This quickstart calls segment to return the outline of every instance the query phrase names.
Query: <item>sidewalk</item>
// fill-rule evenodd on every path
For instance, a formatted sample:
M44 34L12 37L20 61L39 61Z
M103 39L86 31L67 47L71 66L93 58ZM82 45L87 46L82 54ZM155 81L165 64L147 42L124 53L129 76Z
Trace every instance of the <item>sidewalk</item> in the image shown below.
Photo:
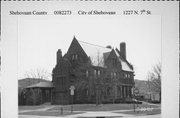
M34 110L19 110L19 113L22 113L35 111L47 111L49 109L53 108L55 106L49 106L47 107Z
M113 117L111 118L116 117L114 118L123 117L132 117L135 115L131 115L119 113L105 112L86 112L84 113L72 115L62 116L58 116L58 118L77 118L81 117L82 118L87 118L85 117L89 118L90 116L90 118L103 117ZM41 116L27 115L19 115L19 118L57 118L57 116Z
M94 118L102 116L103 116L106 114L102 115L97 115L97 112L96 114L94 113L86 113L82 115L75 115L77 116L74 115L70 116L72 115L66 116L57 116L59 117L51 116L41 116L27 115L19 115L19 117L17 118L90 118L88 117ZM108 116L111 118L123 118L121 117L126 118L161 118L161 115L160 114L156 115L149 115L143 116L139 116L131 115L133 116L121 114L116 115L118 114L107 114L112 116ZM108 118L109 117L107 116L104 118Z

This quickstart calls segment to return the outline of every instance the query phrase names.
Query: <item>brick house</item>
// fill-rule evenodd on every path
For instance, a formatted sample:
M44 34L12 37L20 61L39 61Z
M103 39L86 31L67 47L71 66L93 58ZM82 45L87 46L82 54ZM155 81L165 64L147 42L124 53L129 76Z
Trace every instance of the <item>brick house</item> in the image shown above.
M131 91L134 86L134 75L133 66L127 61L126 56L126 43L120 43L120 49L112 49L111 46L103 47L97 45L91 44L78 40L74 37L72 42L66 54L63 57L60 48L57 52L57 62L52 72L52 80L54 87L52 94L52 104L65 104L76 103L95 103L97 104L111 102L124 101L131 100L132 96L132 92ZM75 86L75 92L74 96L70 96L70 89L69 89L71 85Z

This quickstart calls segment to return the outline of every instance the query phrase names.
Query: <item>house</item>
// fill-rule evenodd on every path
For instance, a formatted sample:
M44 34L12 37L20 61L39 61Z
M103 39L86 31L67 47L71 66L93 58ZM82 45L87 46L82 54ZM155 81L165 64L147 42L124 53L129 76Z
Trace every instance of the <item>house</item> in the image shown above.
M18 104L21 105L37 105L42 104L47 102L51 102L52 94L51 94L53 87L53 85L51 81L41 79L37 78L26 78L24 79L18 80Z
M52 72L52 80L54 87L52 91L52 104L62 104L81 103L96 103L96 104L112 102L125 101L131 100L132 96L132 87L134 87L134 75L133 66L127 61L126 56L126 43L120 43L120 49L112 49L111 46L104 47L77 40L76 37L74 37L68 50L66 54L62 55L60 48L57 52L56 64ZM72 84L75 88L74 95L70 95L70 89L69 89Z

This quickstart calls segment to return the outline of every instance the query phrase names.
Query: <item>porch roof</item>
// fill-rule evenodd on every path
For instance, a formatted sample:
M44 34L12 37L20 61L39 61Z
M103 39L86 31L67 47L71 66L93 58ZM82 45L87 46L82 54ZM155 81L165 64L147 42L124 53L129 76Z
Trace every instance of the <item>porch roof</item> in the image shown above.
M25 88L53 88L53 83L51 82L39 82L39 83L28 86Z

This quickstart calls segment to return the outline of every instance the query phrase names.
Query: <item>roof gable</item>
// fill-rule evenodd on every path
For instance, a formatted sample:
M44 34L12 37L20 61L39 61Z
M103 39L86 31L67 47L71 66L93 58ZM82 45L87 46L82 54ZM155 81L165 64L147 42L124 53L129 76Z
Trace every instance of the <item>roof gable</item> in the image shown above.
M26 87L27 88L52 88L53 87L53 83L51 82L40 82Z
M104 47L96 45L81 41L78 40L79 43L82 48L91 61L91 62L93 66L97 66L104 67L104 61L109 55L112 50L113 49L111 49Z
M110 53L114 52L118 59L118 60L120 63L122 67L122 70L132 72L134 72L132 67L128 62L128 61L123 58L120 53L118 49L112 49L97 45L96 45L89 43L78 40L74 37L72 42L68 50L68 52L72 53L70 52L75 50L76 50L76 48L80 49L81 53L83 53L83 55L84 55L89 59L90 59L92 65L94 66L105 67L105 60L111 55Z
M120 63L121 63L122 69L122 70L132 72L134 72L132 68L128 62L126 61L128 60L126 60L121 56L119 51L116 49L115 52L117 56Z
M78 41L74 36L72 43L71 41L71 44L66 55L63 56L67 56L65 57L70 59L72 57L69 57L73 54L80 54L81 56L82 58L83 56L84 61L87 61L88 57L88 56Z

